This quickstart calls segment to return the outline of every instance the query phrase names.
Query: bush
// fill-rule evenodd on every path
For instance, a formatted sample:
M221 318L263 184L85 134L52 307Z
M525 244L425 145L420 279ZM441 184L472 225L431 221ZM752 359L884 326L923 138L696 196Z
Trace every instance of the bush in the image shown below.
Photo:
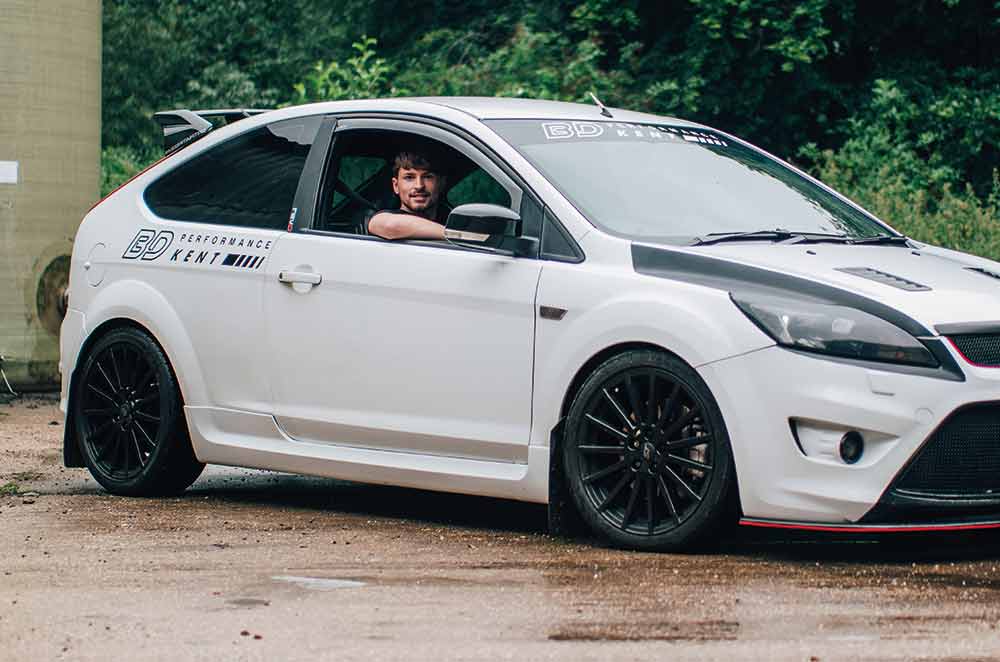
M123 184L140 171L155 160L158 156L141 153L133 148L120 146L110 146L101 150L101 183L100 194L102 198L106 196Z
M814 174L828 185L846 194L896 229L920 241L1000 260L1000 179L996 170L972 183L964 178L976 168L955 166L974 163L991 146L983 144L995 129L995 122L981 116L978 122L954 121L955 99L965 99L961 108L993 107L1000 102L1000 94L983 92L974 85L956 81L938 91L912 84L905 88L895 80L876 80L869 105L845 122L846 139L839 149L820 150L810 143L799 152L810 163Z
M842 153L828 150L821 153L819 164L814 173L819 179L851 198L894 228L918 241L970 253L995 260L1000 260L1000 176L994 172L992 189L984 201L977 196L970 183L956 188L947 181L934 191L917 185L904 174L905 170L900 164L906 157L888 160L876 170L869 170L863 175L851 169Z

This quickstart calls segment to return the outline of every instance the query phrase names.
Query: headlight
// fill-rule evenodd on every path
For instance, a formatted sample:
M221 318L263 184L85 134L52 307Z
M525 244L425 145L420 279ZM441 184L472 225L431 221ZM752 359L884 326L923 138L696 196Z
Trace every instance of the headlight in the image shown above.
M789 299L738 296L734 294L732 300L754 323L781 345L797 349L857 359L934 367L940 365L927 348L909 333L884 320L854 308Z

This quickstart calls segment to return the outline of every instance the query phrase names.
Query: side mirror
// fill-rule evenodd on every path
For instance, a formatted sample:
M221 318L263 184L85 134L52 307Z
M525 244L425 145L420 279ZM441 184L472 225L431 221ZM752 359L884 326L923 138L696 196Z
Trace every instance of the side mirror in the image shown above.
M446 240L458 245L504 252L511 240L516 240L517 225L521 220L519 214L507 208L495 204L471 203L457 206L448 215L444 232Z

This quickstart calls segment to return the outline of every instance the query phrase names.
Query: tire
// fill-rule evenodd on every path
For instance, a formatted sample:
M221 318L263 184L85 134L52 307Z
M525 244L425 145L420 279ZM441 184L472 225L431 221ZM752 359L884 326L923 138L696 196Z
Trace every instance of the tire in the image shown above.
M647 350L629 350L604 362L586 379L570 405L562 454L565 472L574 503L590 528L616 546L649 551L690 551L718 542L719 535L733 520L736 498L736 477L728 435L719 407L704 381L684 362L666 353Z
M205 466L195 457L187 431L179 389L172 370L161 348L147 333L130 326L109 332L95 343L82 362L74 382L72 404L76 436L86 465L99 484L112 494L135 496L149 496L175 494L183 491L199 476Z

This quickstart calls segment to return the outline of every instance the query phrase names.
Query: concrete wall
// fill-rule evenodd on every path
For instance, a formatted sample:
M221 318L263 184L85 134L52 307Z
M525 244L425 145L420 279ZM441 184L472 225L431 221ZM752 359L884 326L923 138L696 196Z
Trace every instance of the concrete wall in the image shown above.
M5 358L3 369L16 389L37 389L58 385L58 302L65 280L73 236L82 217L98 198L100 173L101 83L101 0L0 0L0 352ZM16 162L16 182L11 175ZM0 380L0 393L6 389Z

